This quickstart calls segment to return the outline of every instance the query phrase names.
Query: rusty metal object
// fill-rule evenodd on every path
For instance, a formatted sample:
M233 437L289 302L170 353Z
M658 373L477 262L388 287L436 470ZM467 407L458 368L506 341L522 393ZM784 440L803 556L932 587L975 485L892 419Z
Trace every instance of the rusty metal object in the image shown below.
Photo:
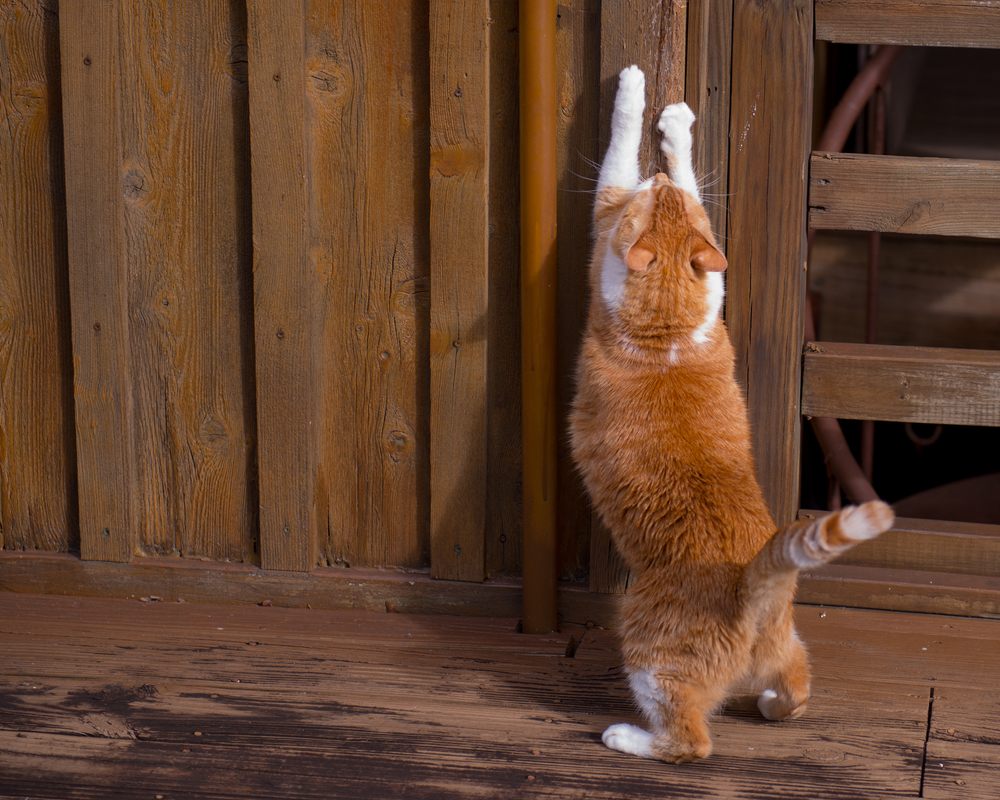
M557 77L556 62L556 0L519 4L520 58L520 199L523 494L523 632L546 633L558 628L556 592L557 562L557 447L556 342L557 299L556 220L557 179L556 164Z

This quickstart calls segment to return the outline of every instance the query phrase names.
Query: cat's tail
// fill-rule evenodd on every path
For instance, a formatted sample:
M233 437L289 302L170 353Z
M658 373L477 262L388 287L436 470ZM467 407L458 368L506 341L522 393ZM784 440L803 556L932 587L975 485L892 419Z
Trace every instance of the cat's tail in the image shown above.
M888 504L876 500L857 506L850 506L830 515L814 520L798 520L777 531L745 569L743 579L744 596L751 606L761 607L775 601L780 602L787 600L787 595L795 591L795 578L800 570L823 565L862 541L872 539L890 528L894 521L894 513Z

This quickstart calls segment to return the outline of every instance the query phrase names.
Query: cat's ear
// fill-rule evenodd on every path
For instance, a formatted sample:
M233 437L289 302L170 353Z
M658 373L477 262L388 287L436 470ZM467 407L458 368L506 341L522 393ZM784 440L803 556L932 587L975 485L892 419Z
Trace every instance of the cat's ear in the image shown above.
M728 266L726 258L715 246L702 236L697 235L698 242L691 255L691 265L699 270L707 272L724 272Z
M654 252L643 246L637 243L631 246L627 252L625 260L630 270L637 271L642 271L646 270L655 258Z

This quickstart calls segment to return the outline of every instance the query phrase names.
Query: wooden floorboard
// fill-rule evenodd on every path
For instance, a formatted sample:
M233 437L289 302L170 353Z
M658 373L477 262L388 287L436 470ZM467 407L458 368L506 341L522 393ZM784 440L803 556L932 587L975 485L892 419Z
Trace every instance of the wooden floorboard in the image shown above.
M809 643L815 674L813 698L803 719L781 725L762 720L749 698L736 700L712 722L715 753L704 763L678 767L613 753L600 743L600 734L610 722L635 720L611 631L578 627L544 637L517 634L515 620L34 596L0 592L0 798L353 798L651 798L656 797L811 798L991 797L1000 755L1000 691L994 684L1000 660L1000 621L800 606L797 613L803 638Z

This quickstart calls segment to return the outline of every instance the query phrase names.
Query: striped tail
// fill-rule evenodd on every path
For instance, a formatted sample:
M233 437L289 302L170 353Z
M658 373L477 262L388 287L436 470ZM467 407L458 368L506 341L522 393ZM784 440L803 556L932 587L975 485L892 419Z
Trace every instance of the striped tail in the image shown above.
M802 520L791 523L774 534L757 555L746 567L743 578L744 595L751 606L784 600L795 590L795 576L802 569L817 567L828 562L860 542L871 539L889 529L894 521L894 514L890 506L881 501L872 501L859 506L849 506L836 513L814 520Z

